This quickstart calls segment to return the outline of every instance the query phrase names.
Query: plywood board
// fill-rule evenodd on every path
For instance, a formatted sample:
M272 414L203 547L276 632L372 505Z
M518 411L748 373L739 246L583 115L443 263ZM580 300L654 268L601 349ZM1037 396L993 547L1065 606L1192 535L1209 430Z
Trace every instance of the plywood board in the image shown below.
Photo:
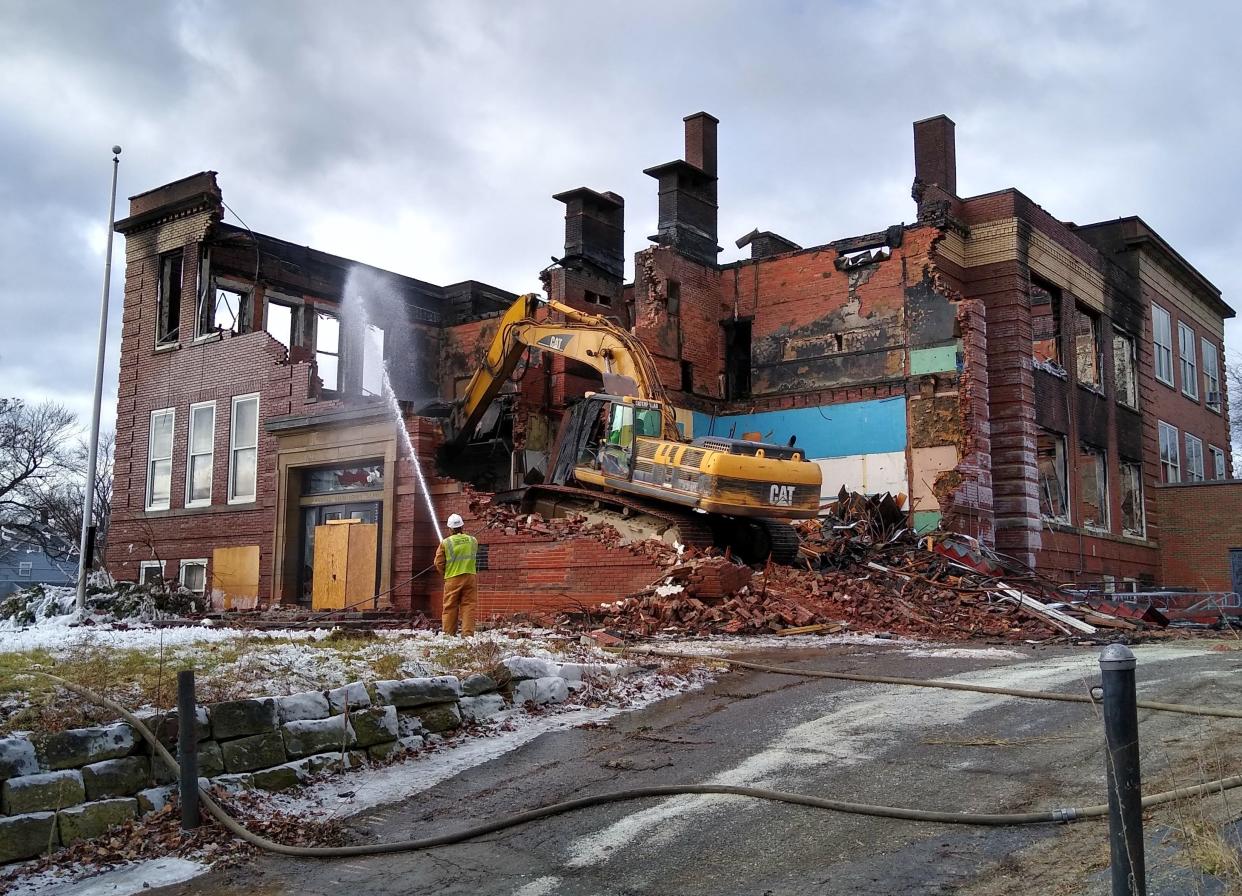
M326 525L316 526L313 568L312 610L346 609L371 609L376 591L376 562L378 539L378 525L350 519L329 521Z
M347 553L347 564L345 596L347 606L357 609L372 609L376 591L376 552L378 540L378 525L368 523L359 523L348 527L349 535Z
M212 555L211 596L213 606L222 609L252 609L257 603L259 588L260 550L258 545L216 548Z

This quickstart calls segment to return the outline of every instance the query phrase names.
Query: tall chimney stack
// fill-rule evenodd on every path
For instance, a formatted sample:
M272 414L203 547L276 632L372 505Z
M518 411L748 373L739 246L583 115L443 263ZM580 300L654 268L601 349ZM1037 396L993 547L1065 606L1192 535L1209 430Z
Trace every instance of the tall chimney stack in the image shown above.
M709 266L715 266L721 248L717 243L717 119L705 111L685 117L685 158L647 169L643 172L659 181L659 201L658 230L650 239L657 244L675 249L683 255Z
M556 194L553 198L565 204L565 239L564 250L566 259L581 258L600 268L602 273L622 279L624 270L624 199L615 193L609 192L600 193L585 187L575 189Z
M927 185L937 186L950 196L957 197L955 145L955 123L944 114L914 122L915 178Z

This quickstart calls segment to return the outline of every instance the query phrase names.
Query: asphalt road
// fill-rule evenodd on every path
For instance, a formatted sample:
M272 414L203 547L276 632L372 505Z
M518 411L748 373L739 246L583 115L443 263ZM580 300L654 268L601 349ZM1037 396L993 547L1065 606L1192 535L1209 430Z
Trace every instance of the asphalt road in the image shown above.
M1105 801L1101 726L1092 706L1026 701L957 692L854 684L756 673L730 673L704 689L613 719L606 727L551 733L408 800L354 818L359 842L423 836L567 798L643 785L703 782L736 783L798 791L861 802L959 811L1002 812L1093 804ZM265 856L252 865L202 877L167 893L268 894L459 894L507 896L621 896L625 894L748 894L774 896L871 893L940 894L963 892L1019 851L1062 833L1062 827L974 828L886 820L729 797L677 797L594 808L429 852L330 862ZM1083 692L1098 680L1097 651L1016 649L942 652L826 643L823 649L767 652L747 659L822 669L927 678L951 677L1004 686ZM1235 704L1241 654L1211 652L1209 643L1138 648L1140 695L1175 701ZM1141 724L1145 777L1177 779L1178 765L1200 750L1186 717L1144 713ZM1106 825L1089 821L1074 829L1105 847Z

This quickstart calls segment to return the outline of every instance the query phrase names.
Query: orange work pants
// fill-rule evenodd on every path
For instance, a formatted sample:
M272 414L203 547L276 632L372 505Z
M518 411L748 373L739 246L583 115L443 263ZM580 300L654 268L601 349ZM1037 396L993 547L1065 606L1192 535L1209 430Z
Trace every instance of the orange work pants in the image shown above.
M446 579L444 583L442 606L442 629L445 634L456 635L460 616L461 635L467 636L475 633L475 616L477 601L477 574L466 574Z

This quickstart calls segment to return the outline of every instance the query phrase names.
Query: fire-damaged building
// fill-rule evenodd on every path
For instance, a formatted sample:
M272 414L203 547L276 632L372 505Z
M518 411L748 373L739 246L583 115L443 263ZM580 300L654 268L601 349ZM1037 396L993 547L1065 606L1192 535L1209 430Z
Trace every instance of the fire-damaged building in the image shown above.
M1058 220L1015 188L967 198L957 195L954 122L943 116L914 123L914 221L805 248L788 237L757 229L736 240L751 257L721 265L717 218L717 119L700 112L685 119L685 157L646 169L659 193L657 230L625 278L624 200L614 193L578 187L553 197L565 205L564 256L541 273L548 298L616 320L650 350L685 437L720 436L797 446L822 472L824 502L841 490L903 495L912 527L970 535L1062 582L1229 590L1231 535L1225 534L1192 566L1179 560L1203 540L1190 520L1242 503L1231 473L1223 358L1223 321L1234 314L1215 287L1138 216L1082 226ZM438 582L426 572L437 540L434 517L478 511L474 489L504 490L544 476L563 410L602 383L594 369L551 353L532 351L478 432L475 448L460 468L437 464L444 408L460 395L517 295L476 281L440 287L227 224L215 173L205 172L136 196L116 230L126 237L126 279L117 429L116 487L106 563L117 577L176 579L225 606L324 604L438 612ZM483 614L617 597L651 582L661 571L645 556L591 539L478 529L487 559L479 590Z

